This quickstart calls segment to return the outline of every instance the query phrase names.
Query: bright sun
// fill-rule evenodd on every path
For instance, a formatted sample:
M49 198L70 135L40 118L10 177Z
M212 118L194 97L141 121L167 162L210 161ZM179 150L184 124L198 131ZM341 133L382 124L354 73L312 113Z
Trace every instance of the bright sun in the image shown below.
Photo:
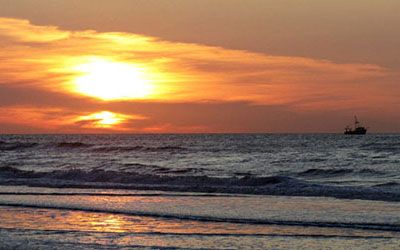
M153 93L154 87L146 76L145 71L139 67L133 64L118 62L95 58L86 63L78 65L74 69L80 73L79 76L74 79L74 90L82 94L99 98L104 100L123 99L139 99L147 97Z
M87 121L89 122L91 127L96 127L109 128L122 122L129 118L129 116L121 114L119 114L107 111L104 111L96 113L84 116L80 116L77 121Z

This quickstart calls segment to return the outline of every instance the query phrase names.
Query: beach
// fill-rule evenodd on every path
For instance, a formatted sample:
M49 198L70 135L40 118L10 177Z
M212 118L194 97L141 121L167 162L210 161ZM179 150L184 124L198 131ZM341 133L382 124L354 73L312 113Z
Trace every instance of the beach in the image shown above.
M343 200L331 198L316 198L269 196L177 193L165 192L102 190L62 189L15 187L2 188L0 198L1 222L0 241L3 246L20 249L28 248L47 249L106 249L113 248L164 249L272 249L304 248L361 249L394 249L400 245L400 204L391 202L352 200Z
M400 249L400 31L400 1L358 0L341 1L219 0L0 0L0 250L61 249L161 249L165 250L258 249Z

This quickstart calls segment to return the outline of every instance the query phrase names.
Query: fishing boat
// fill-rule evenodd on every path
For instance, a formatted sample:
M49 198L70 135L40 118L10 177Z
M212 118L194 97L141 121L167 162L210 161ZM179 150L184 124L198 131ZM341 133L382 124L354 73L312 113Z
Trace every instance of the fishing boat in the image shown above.
M366 134L367 130L367 128L363 126L361 126L359 121L358 120L356 116L354 116L355 119L354 128L347 126L345 129L344 134L351 135L362 135Z

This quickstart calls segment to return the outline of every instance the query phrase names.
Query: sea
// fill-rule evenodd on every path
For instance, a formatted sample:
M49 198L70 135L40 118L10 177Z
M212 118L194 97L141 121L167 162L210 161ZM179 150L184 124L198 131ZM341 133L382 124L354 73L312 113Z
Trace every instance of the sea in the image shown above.
M91 135L0 135L0 249L11 249L350 249L400 249L400 134L378 134L356 135L330 134L126 134Z

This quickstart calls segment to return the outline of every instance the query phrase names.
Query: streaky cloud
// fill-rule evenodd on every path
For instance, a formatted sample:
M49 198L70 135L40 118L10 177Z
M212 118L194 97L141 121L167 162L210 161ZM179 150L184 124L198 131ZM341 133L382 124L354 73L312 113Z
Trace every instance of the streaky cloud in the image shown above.
M0 64L0 104L4 115L17 111L27 118L15 117L14 123L27 125L31 123L38 127L75 131L87 130L93 122L77 122L76 117L107 110L124 115L145 116L146 120L129 120L118 127L124 131L247 131L282 130L270 120L261 122L257 115L281 117L282 129L292 130L286 116L295 116L299 123L302 119L316 119L321 113L330 112L374 114L372 119L378 119L380 110L384 110L385 120L399 108L399 74L378 65L368 64L336 63L331 61L300 57L275 56L241 50L234 50L197 44L166 41L158 38L123 32L65 31L53 26L39 26L22 19L0 18L0 45L7 49L0 51L0 59L6 63ZM84 73L76 69L82 65L103 60L117 67L135 68L143 72L145 80L152 85L153 92L142 96L125 94L121 99L118 94L109 99L102 99L95 95L98 91L81 92L76 84ZM234 109L225 110L219 103L235 103L247 110L241 113ZM226 115L219 122L213 115L234 112L235 120ZM112 82L102 82L106 88L100 93L106 93L108 87L117 86ZM84 83L97 85L93 80L100 77L86 77L93 82ZM166 118L160 110L164 110L171 118ZM208 107L217 108L214 112L207 111ZM3 115L2 121L6 123L8 119ZM251 117L245 112L253 112ZM263 107L261 111L254 107ZM261 126L254 126L258 121ZM240 121L246 121L239 126Z

